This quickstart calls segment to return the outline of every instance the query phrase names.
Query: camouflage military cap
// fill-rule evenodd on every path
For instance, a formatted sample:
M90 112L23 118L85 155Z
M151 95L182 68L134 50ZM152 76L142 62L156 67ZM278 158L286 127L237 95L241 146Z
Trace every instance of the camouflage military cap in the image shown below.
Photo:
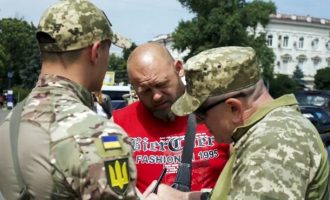
M97 41L110 40L115 45L123 48L127 48L131 46L131 42L127 39L125 39L117 34L114 34L111 29L111 24L104 12L96 7L96 6L87 0L63 0L48 8L43 15L40 20L38 27L37 37L41 51L50 52L61 52L79 49L86 47ZM45 37L48 39L44 42L41 38Z
M229 47L223 47L206 50L193 57L188 59L184 67L187 86L185 94L178 99L172 106L172 110L175 114L180 116L189 114L197 110L208 97L222 95L231 92L246 88L255 84L260 80L260 72L257 63L255 51L249 47L238 47L233 46Z

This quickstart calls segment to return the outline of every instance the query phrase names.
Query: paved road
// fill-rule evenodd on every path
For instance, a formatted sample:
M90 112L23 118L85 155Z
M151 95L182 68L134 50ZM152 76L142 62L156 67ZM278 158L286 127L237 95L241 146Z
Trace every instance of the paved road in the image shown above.
M0 109L0 123L1 125L3 121L9 112L8 110L4 110Z

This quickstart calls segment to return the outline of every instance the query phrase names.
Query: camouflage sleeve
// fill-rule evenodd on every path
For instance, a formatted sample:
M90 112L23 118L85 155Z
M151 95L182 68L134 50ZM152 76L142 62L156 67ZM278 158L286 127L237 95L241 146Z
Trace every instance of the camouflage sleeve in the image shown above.
M300 142L296 139L289 139L285 140L283 136L277 137L267 137L253 138L254 141L250 141L243 146L244 150L237 154L237 159L234 164L232 182L236 185L231 185L230 196L233 199L276 199L280 200L287 199L304 199L309 180L309 161L307 148L302 147L294 143ZM264 130L265 135L270 134L274 135L271 130ZM290 134L288 132L283 132L283 134ZM301 146L308 145L306 143Z
M54 168L53 177L54 187L52 195L52 199L137 199L135 188L136 176L136 168L132 156L132 148L128 142L126 133L118 126L108 121L105 121L94 126L92 134L78 134L66 138L54 144L51 148L51 163Z

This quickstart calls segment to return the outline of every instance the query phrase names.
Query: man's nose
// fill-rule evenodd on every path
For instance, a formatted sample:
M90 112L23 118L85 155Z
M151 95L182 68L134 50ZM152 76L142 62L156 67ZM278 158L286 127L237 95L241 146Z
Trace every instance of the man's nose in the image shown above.
M163 95L161 91L159 90L154 90L153 93L153 100L154 102L158 102L162 100Z

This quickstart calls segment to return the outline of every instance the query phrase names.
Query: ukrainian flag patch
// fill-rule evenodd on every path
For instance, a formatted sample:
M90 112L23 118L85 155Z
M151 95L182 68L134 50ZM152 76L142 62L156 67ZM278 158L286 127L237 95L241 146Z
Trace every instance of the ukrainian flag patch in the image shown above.
M105 136L101 137L102 145L103 143L103 148L106 150L116 149L121 148L121 143L120 145L119 139L117 135L112 135L110 136Z

